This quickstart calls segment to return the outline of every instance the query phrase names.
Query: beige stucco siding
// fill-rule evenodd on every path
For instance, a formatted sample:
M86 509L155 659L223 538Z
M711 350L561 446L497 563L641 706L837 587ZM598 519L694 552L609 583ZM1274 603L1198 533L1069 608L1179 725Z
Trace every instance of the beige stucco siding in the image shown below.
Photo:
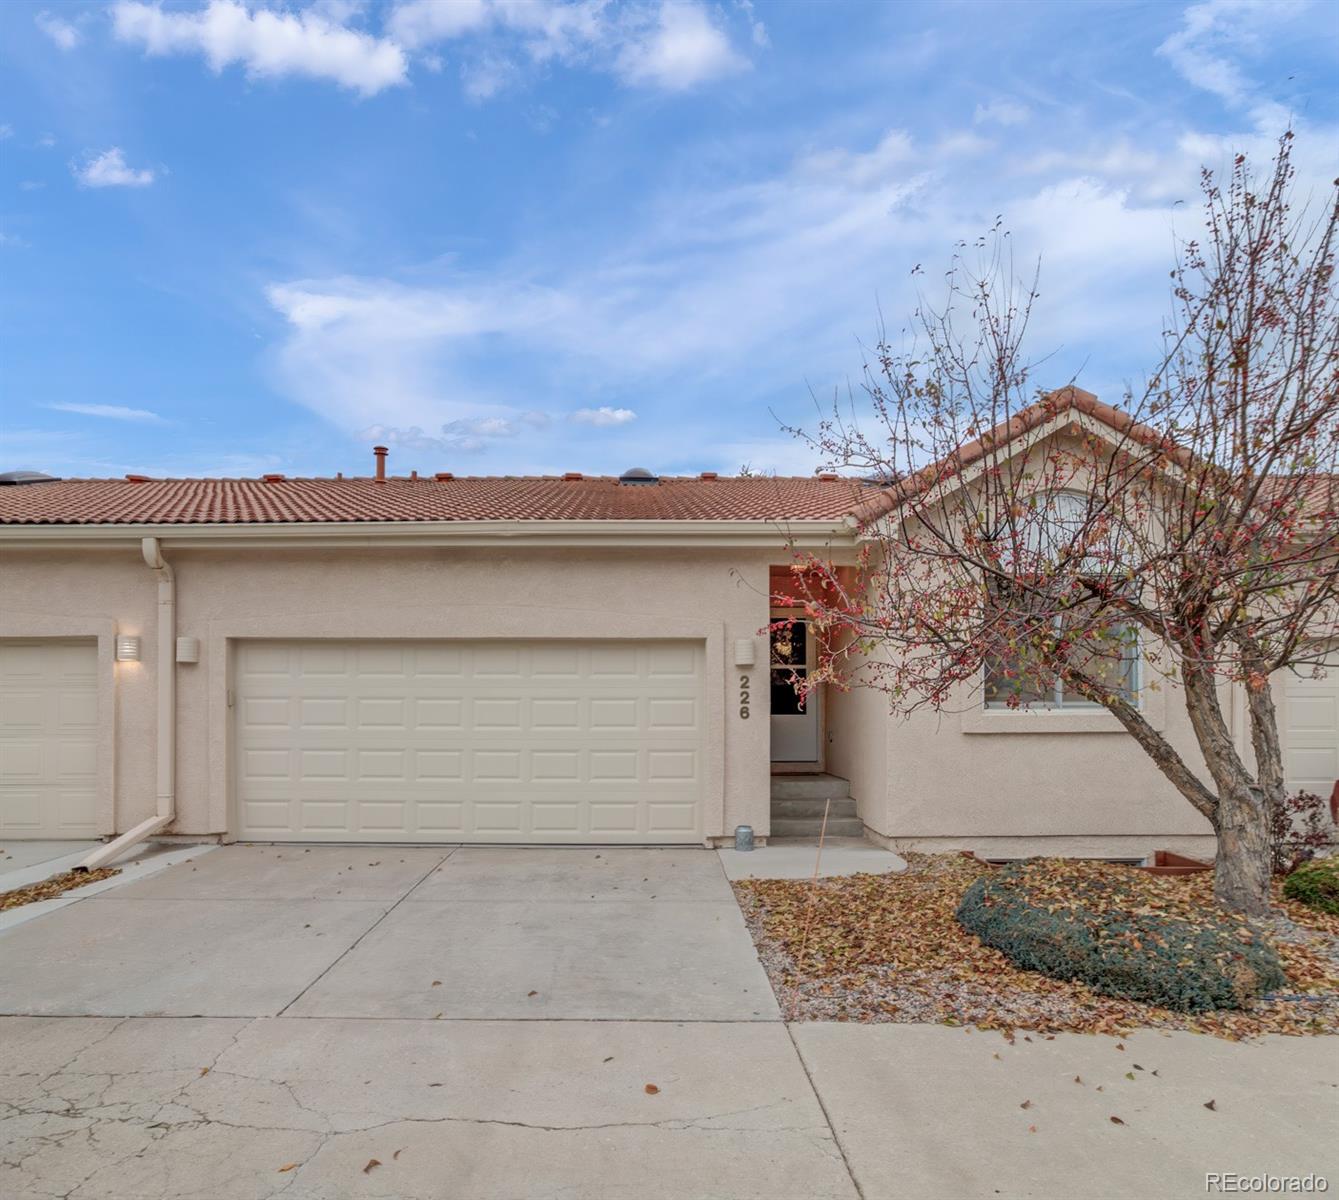
M766 663L765 644L758 632L767 622L767 552L714 549L532 549L175 550L165 539L163 548L177 572L177 632L201 639L201 661L178 666L177 820L171 833L224 835L234 830L231 793L234 773L229 719L230 658L238 639L295 638L681 638L702 642L706 654L708 791L704 799L705 833L717 837L746 822L765 835L769 819L768 721L757 687L750 720L738 716L735 641L753 638L758 664ZM0 575L0 636L56 636L85 632L94 623L107 639L116 632L142 634L142 662L106 667L114 683L115 829L124 831L154 812L155 581L134 547L111 550L9 552ZM111 832L110 796L101 798Z
M881 834L939 845L956 840L967 847L984 838L1010 837L1036 840L1064 838L1098 842L1112 837L1175 838L1211 835L1209 824L1178 794L1125 732L963 732L961 714L924 712L889 723L887 793L884 813L868 820ZM1182 710L1171 704L1163 729L1186 758L1204 770ZM1041 726L1052 717L1051 713L1010 714L1031 726Z

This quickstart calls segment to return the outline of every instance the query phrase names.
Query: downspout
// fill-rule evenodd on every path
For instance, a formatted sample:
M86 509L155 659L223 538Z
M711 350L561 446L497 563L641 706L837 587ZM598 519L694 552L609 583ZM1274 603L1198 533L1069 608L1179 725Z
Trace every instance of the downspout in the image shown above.
M171 566L164 558L158 537L146 537L140 542L144 561L157 575L157 711L156 814L91 853L74 869L90 870L104 865L124 852L169 825L175 818L176 665L175 661L176 615L175 575Z

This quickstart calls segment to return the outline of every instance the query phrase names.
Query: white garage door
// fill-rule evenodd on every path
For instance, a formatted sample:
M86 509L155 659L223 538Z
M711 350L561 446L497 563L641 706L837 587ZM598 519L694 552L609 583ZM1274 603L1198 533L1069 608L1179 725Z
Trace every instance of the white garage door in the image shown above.
M7 838L84 838L97 835L95 810L98 726L96 642L90 641L0 640L0 836Z
M1339 654L1323 679L1299 678L1289 673L1283 676L1283 706L1281 740L1283 746L1285 775L1289 791L1305 790L1328 799L1339 775Z
M255 840L486 842L693 842L701 839L703 756L702 649L693 642L377 642L241 643L236 663L238 834Z

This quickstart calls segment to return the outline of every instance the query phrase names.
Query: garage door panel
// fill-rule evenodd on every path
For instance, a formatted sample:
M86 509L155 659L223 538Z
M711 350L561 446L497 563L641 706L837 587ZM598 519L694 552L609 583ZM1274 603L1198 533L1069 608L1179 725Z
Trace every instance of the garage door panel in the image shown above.
M1283 695L1281 736L1286 781L1290 790L1304 790L1327 797L1339 776L1339 652L1327 664L1326 672L1323 678L1298 677L1289 673L1283 674L1281 687Z
M238 648L238 817L241 836L290 840L695 841L701 836L701 646L693 643L460 643L243 644ZM281 812L282 794L294 801Z
M0 642L0 836L68 838L96 836L96 786L99 722L96 643L92 640L32 640Z

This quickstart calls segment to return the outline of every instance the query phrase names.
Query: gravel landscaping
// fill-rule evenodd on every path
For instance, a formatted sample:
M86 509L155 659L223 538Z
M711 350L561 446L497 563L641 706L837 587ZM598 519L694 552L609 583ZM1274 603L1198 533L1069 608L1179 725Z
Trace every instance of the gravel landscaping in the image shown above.
M1000 952L985 946L957 922L955 912L967 887L991 867L963 856L910 854L904 875L860 875L816 881L750 880L735 883L735 892L785 1018L792 1020L935 1023L1011 1031L1123 1033L1142 1027L1195 1030L1235 1040L1270 1033L1297 1035L1339 1033L1339 919L1286 899L1275 887L1276 916L1256 924L1276 947L1288 978L1287 991L1268 995L1247 1009L1189 1014L1098 994L1084 985L1018 969ZM1078 869L1122 873L1123 892L1138 908L1185 915L1214 914L1211 873L1165 877L1103 864Z
M100 868L84 872L70 871L58 874L34 884L0 893L0 912L24 905L55 898L67 892L120 874L120 868Z

